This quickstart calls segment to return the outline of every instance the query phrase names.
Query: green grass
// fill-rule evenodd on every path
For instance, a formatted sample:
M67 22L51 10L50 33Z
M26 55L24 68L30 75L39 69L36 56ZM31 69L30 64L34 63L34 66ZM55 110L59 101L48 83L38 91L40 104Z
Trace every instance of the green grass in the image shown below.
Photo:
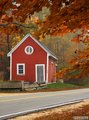
M46 86L49 88L75 88L79 86L77 85L64 83L61 83L57 82L59 83L55 83L49 84Z
M81 84L80 85L78 84L76 85L76 84L60 83L60 82L57 82L57 83L51 83L51 84L47 84L47 88L44 88L44 89L38 89L38 90L34 90L30 92L39 92L40 90L41 92L50 92L51 91L73 90L73 89L80 89L80 88L89 88L89 84ZM10 90L9 89L2 92L12 92L13 93L13 92L21 92L21 91L17 91L17 90ZM27 91L24 91L24 92L27 92ZM23 92L23 91L22 92Z
M70 89L83 88L89 88L89 84L76 85L74 84L62 83L59 82L55 83L49 84L48 83L47 88L52 89Z

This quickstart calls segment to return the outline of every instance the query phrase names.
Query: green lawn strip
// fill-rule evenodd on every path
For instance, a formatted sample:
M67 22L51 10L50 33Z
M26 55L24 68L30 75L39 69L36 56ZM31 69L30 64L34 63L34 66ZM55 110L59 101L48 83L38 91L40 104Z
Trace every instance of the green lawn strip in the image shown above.
M48 83L47 88L51 89L49 88L53 88L57 89L60 88L58 89L69 88L73 88L71 89L76 88L78 88L89 87L89 84L85 85L77 85L65 83L51 83L53 84L49 84Z

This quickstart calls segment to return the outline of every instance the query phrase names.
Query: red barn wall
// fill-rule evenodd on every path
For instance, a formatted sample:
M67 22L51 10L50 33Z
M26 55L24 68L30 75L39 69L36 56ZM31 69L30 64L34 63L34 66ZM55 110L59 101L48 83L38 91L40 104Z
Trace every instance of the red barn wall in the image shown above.
M56 72L56 68L55 61L53 59L49 58L49 71L48 69L49 73L48 80L50 82L56 82L56 75L55 77Z
M12 79L15 80L23 80L33 82L35 82L36 79L34 78L36 78L35 73L35 64L45 64L45 72L46 70L47 57L47 53L36 43L34 42L36 41L32 40L33 39L29 37L13 52L12 57L12 69L13 67L12 72ZM25 75L22 76L18 75L17 74L16 65L19 63L25 63ZM32 46L34 49L34 50L33 54L29 55L26 54L24 50L27 45L28 47L28 45ZM46 72L45 73L45 79L46 77Z

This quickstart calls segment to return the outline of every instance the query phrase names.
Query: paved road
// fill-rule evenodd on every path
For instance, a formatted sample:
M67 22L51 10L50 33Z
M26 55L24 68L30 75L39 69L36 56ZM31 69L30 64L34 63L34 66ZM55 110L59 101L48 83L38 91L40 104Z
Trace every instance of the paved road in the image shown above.
M42 109L51 107L60 106L64 104L66 104L76 101L81 101L79 100L89 98L89 89L80 89L78 90L71 90L65 91L51 92L35 93L29 93L18 95L19 94L15 95L1 96L0 97L0 120L3 120L9 116L15 116L23 113L27 113Z

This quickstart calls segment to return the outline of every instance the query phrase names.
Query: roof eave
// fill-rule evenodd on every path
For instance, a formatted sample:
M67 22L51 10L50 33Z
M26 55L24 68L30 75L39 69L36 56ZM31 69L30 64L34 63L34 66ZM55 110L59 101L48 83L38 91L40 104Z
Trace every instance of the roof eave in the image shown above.
M10 51L7 55L7 57L10 57L11 55Z
M32 35L28 33L16 46L7 54L7 57L10 57L15 50L23 43L26 38L30 37L43 49L47 54L48 52L48 55L52 57L56 60L58 60L58 58L50 53L37 41Z
M48 54L48 56L54 58L55 60L59 60L58 59L57 57L50 54Z
M7 55L7 57L10 57L13 52L24 42L24 40L30 36L28 33L17 45L13 48L12 49Z

